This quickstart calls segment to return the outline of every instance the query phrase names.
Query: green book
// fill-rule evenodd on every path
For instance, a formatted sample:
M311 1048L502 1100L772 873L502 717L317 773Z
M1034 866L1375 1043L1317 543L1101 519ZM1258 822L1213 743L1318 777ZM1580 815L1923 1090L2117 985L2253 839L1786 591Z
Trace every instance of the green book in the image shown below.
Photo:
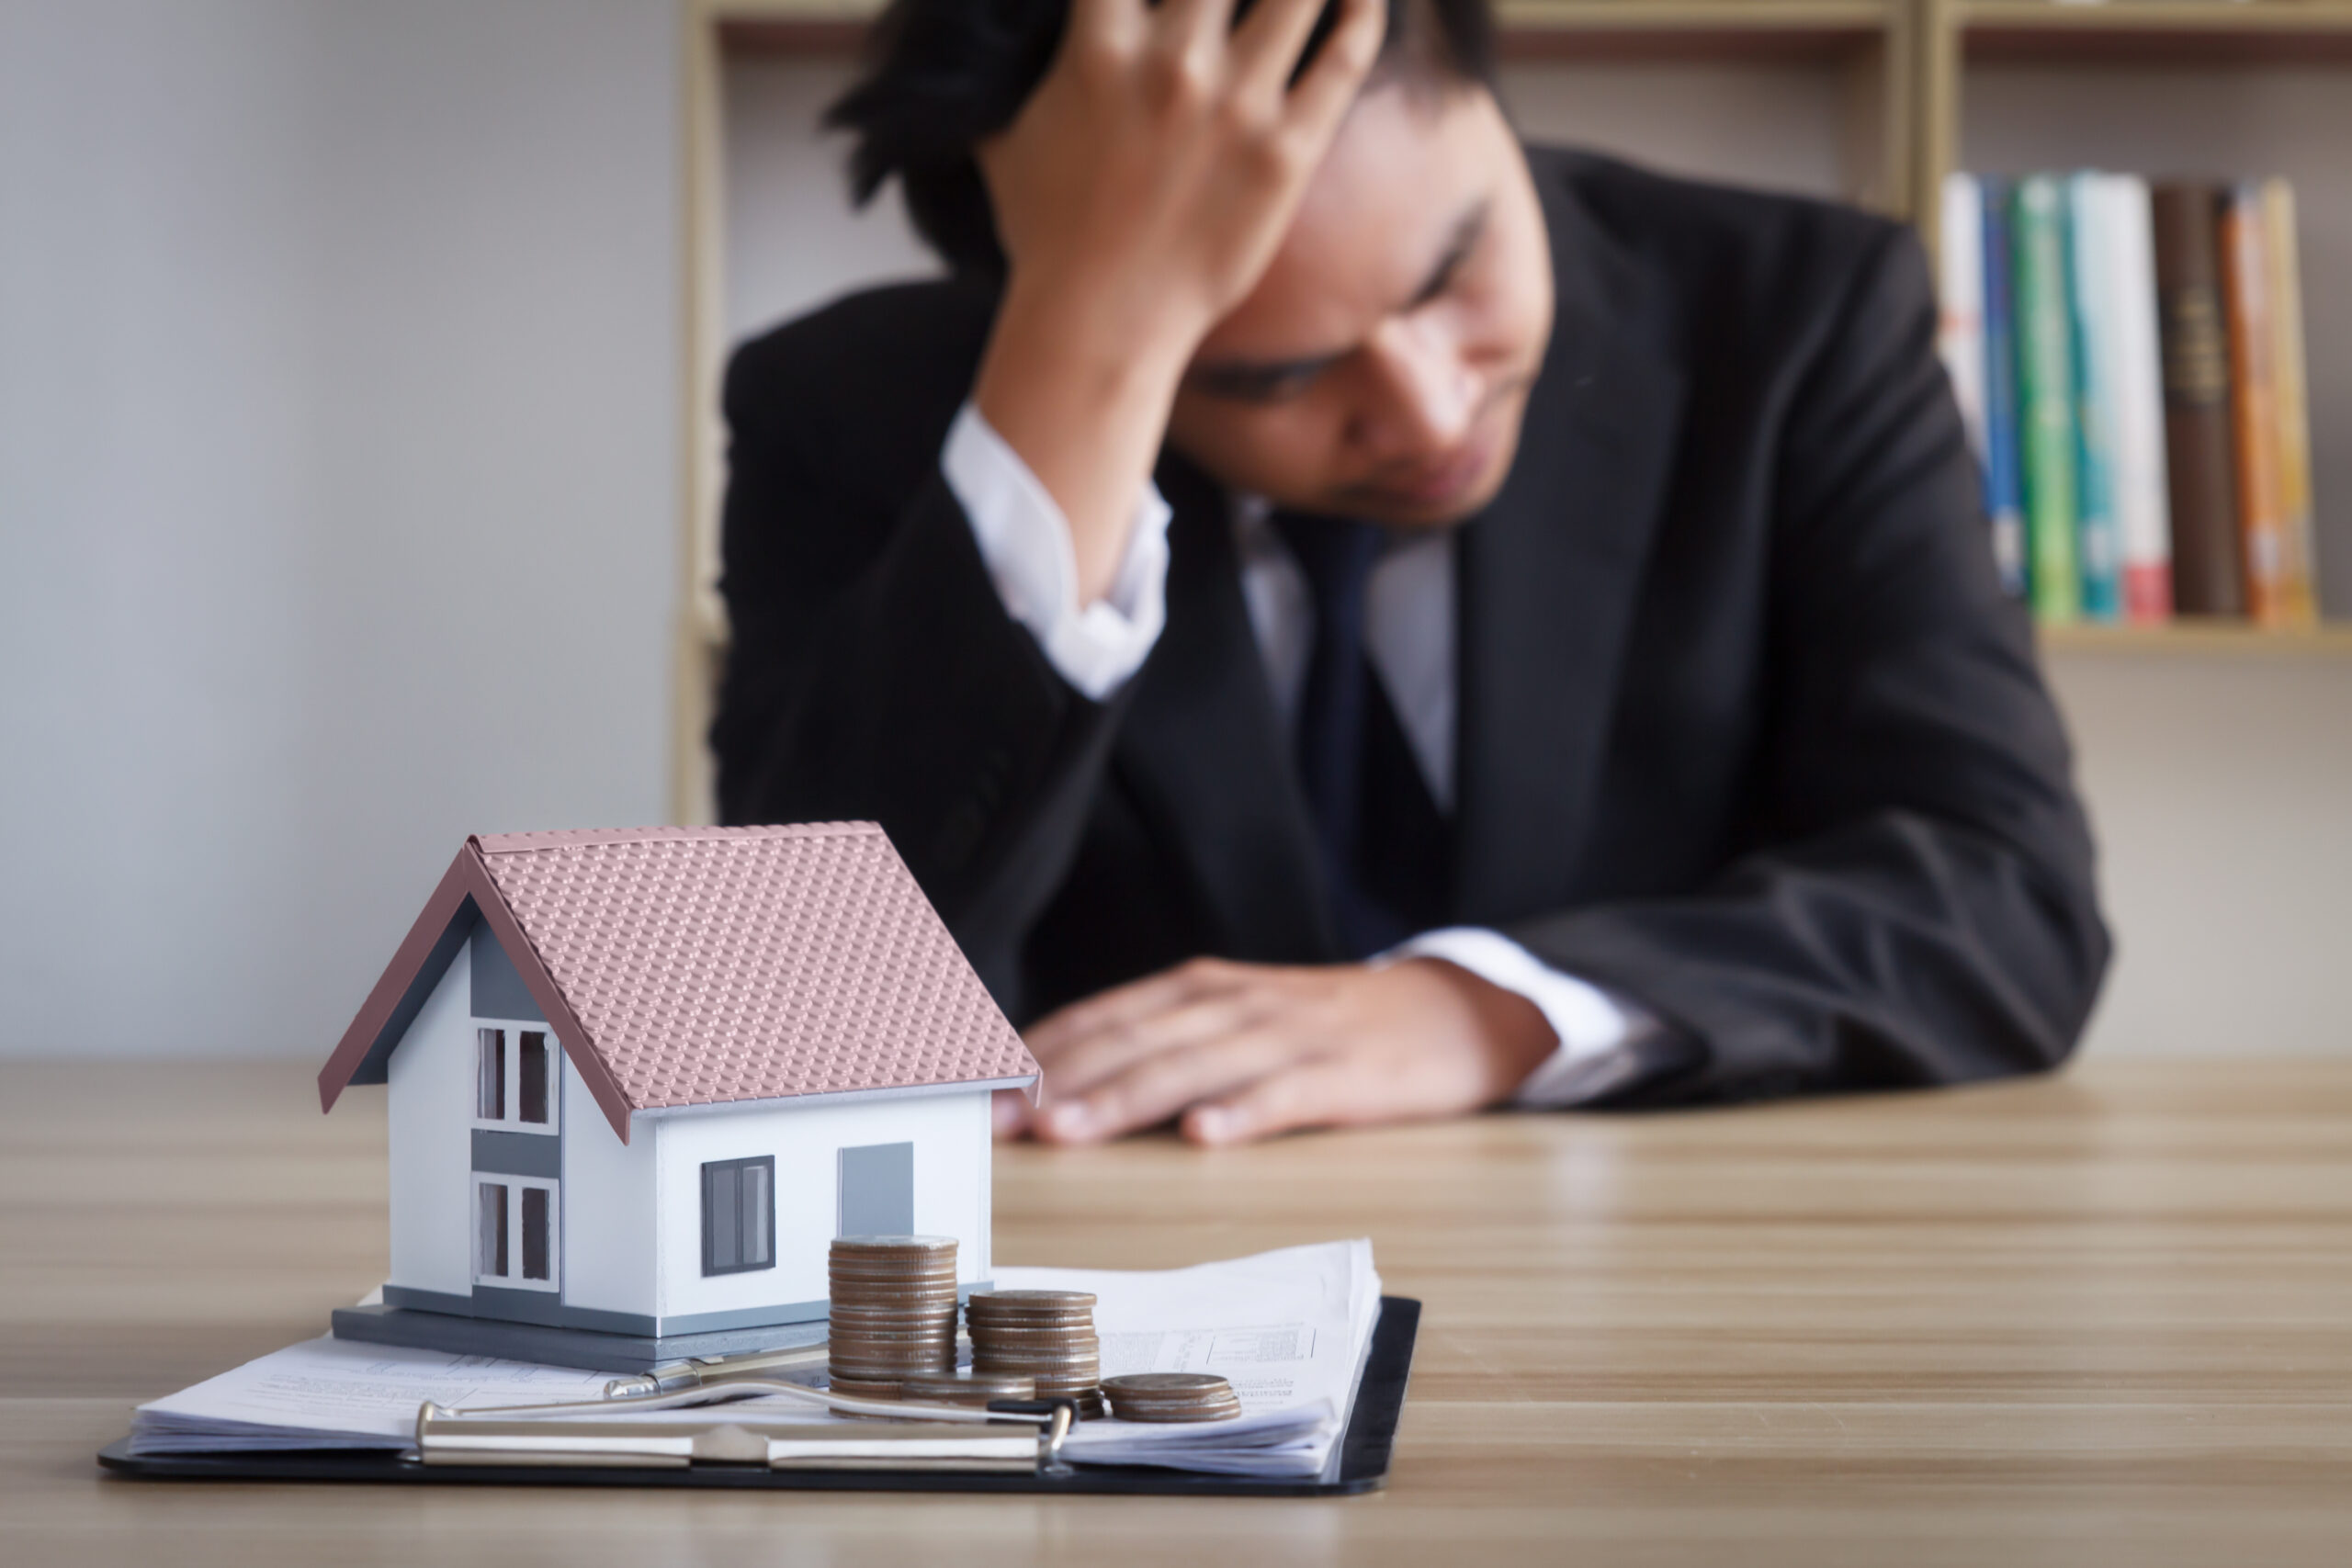
M2068 288L2067 211L2063 177L2039 174L2018 182L2012 228L2018 435L2031 602L2036 618L2048 625L2077 620L2081 603L2076 539L2079 523L2075 357Z

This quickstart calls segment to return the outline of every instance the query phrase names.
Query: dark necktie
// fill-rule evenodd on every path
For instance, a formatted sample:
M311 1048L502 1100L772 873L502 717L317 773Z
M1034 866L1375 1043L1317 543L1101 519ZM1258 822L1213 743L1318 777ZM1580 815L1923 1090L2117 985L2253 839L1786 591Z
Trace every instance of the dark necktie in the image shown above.
M1303 570L1313 601L1315 633L1296 719L1294 751L1300 784L1314 827L1335 932L1347 956L1366 957L1442 919L1447 883L1447 831L1367 655L1365 637L1366 587L1384 544L1382 530L1371 524L1278 513L1272 521Z

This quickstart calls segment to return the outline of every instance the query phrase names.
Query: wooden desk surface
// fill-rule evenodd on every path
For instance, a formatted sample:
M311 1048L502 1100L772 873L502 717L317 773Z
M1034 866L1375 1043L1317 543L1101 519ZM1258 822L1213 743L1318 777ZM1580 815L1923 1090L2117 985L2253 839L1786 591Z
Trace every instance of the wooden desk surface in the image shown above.
M386 1252L381 1094L360 1093L322 1119L302 1067L0 1067L0 1558L10 1563L607 1563L1171 1562L2352 1562L2352 1061L2086 1065L2064 1078L1950 1093L1646 1118L1508 1117L1205 1155L1158 1141L1095 1152L1004 1151L998 1168L998 1251L1004 1260L1153 1268L1368 1233L1389 1289L1427 1302L1417 1371L1389 1491L1357 1501L1033 1500L135 1483L102 1478L90 1455L126 1429L130 1405L310 1334L379 1279Z

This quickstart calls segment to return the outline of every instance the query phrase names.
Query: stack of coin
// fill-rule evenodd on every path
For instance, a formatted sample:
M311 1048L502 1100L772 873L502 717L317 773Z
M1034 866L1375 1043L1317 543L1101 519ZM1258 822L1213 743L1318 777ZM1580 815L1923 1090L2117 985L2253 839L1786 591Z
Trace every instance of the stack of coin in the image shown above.
M907 1375L899 1382L899 1397L911 1403L984 1405L996 1401L1027 1401L1036 1398L1035 1379L1025 1374L988 1373L924 1372Z
M832 1241L830 1256L829 1379L834 1393L870 1398L897 1398L901 1378L913 1373L953 1371L956 1360L957 1241L948 1236L842 1236Z
M1037 1399L1074 1398L1081 1415L1098 1416L1102 1413L1100 1392L1100 1342L1093 1326L1094 1294L1083 1292L1035 1290L974 1293L966 1304L975 1373L1024 1373L1034 1376Z
M1201 1422L1236 1418L1242 1413L1238 1399L1227 1379L1209 1373L1145 1373L1118 1376L1104 1380L1102 1386L1113 1416L1120 1420L1140 1422Z

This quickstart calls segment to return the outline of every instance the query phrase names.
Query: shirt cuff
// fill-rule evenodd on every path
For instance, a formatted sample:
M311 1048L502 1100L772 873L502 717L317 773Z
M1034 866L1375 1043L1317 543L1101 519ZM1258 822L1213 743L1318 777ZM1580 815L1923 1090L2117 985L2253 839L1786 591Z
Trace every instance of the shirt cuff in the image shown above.
M1509 1103L1522 1108L1557 1108L1583 1103L1621 1087L1639 1066L1633 1046L1665 1032L1662 1021L1633 1000L1547 965L1518 943L1492 930L1458 926L1422 933L1378 956L1380 964L1419 956L1441 959L1532 1002L1551 1024L1558 1043L1553 1054L1522 1082Z
M953 423L940 458L944 478L967 515L982 558L1007 613L1032 634L1050 664L1077 690L1098 702L1118 688L1141 666L1164 626L1170 506L1148 479L1136 503L1125 554L1104 598L1081 609L1077 603L1076 567L1069 528L1058 505L1026 464L967 401Z

